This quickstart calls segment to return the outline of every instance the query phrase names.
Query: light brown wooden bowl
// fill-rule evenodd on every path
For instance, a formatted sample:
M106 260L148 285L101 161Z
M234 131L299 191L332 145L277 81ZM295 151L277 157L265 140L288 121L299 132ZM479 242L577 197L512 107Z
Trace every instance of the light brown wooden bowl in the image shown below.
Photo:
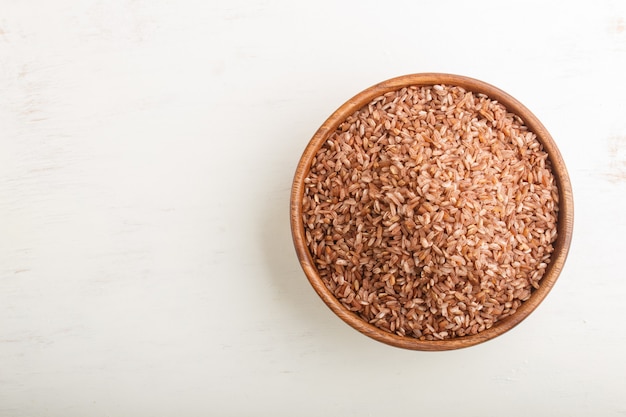
M567 170L561 155L551 136L539 120L523 105L513 97L492 85L464 76L434 73L422 73L397 77L372 86L350 99L331 115L316 132L306 148L298 164L292 187L290 207L291 227L294 244L301 265L310 283L321 298L341 319L360 332L383 343L402 348L427 351L437 351L457 349L479 344L498 336L511 329L522 321L543 301L554 285L564 265L568 253L573 231L573 199L571 186ZM521 117L529 129L535 133L549 155L559 191L559 213L557 229L558 235L551 261L541 281L540 285L515 313L495 323L492 327L474 335L435 341L424 341L411 337L404 337L384 331L368 323L346 308L341 303L327 288L321 279L306 243L302 212L302 202L304 194L304 180L307 176L314 156L327 139L346 118L378 96L412 85L433 85L443 84L460 86L476 93L483 93L501 103L511 112Z

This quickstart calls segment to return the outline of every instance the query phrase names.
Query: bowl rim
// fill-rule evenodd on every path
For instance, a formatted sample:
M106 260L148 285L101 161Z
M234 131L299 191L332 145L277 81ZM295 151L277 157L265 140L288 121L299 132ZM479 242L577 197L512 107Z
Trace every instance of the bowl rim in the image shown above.
M301 266L308 280L318 295L330 309L346 323L361 333L382 343L405 349L427 351L438 351L458 349L475 345L494 338L510 330L530 315L545 298L553 287L562 270L568 254L573 232L573 221L574 213L572 187L566 167L560 152L551 135L535 115L519 101L507 93L488 83L466 76L442 73L415 73L392 78L374 85L360 92L340 106L319 128L308 143L299 161L293 180L290 199L290 219L293 243ZM552 171L557 183L559 195L559 211L557 223L557 237L551 262L548 266L539 286L514 314L495 323L492 327L474 335L458 337L450 339L431 341L420 340L409 336L401 336L382 330L367 322L346 308L325 286L316 268L306 242L302 212L302 200L304 196L304 180L308 174L314 156L327 139L346 118L378 96L410 86L426 86L438 84L460 86L471 92L484 94L504 105L508 111L519 116L542 144L552 164Z

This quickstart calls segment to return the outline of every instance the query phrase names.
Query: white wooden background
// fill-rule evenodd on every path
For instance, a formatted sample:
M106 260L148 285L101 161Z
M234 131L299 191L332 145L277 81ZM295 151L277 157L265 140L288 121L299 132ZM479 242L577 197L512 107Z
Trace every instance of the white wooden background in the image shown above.
M373 416L377 415L496 416L626 416L626 278L624 273L626 221L626 3L622 0L568 1L318 1L258 0L214 1L133 0L1 0L0 5L0 417L63 416ZM327 116L352 95L375 83L402 74L430 71L449 72L475 77L504 89L527 105L551 131L569 168L575 195L575 233L568 262L554 290L534 314L514 330L485 344L459 351L436 353L405 351L380 344L357 333L334 316L308 285L293 251L288 221L288 199L293 172L306 143Z

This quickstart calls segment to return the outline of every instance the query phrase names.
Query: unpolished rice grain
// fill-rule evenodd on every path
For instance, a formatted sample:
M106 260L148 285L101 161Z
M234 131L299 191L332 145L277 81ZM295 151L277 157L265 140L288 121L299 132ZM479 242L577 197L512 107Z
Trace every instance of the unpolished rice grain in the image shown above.
M407 87L378 97L346 119L317 152L304 183L303 216L307 245L323 282L344 306L368 322L388 332L424 340L439 340L475 334L491 327L497 321L514 313L539 285L549 263L557 233L558 192L547 153L521 119L490 98L455 86L435 85Z

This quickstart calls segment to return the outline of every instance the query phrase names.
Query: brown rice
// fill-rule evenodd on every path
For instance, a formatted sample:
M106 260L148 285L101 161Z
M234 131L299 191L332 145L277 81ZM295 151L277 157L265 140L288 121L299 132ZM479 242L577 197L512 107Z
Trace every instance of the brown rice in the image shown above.
M323 282L344 306L368 322L386 331L423 340L436 340L475 334L489 328L497 321L514 313L538 286L550 260L557 232L558 192L547 153L519 117L509 112L499 102L456 86L435 85L407 87L378 97L346 119L316 153L305 182L303 216L307 245Z

